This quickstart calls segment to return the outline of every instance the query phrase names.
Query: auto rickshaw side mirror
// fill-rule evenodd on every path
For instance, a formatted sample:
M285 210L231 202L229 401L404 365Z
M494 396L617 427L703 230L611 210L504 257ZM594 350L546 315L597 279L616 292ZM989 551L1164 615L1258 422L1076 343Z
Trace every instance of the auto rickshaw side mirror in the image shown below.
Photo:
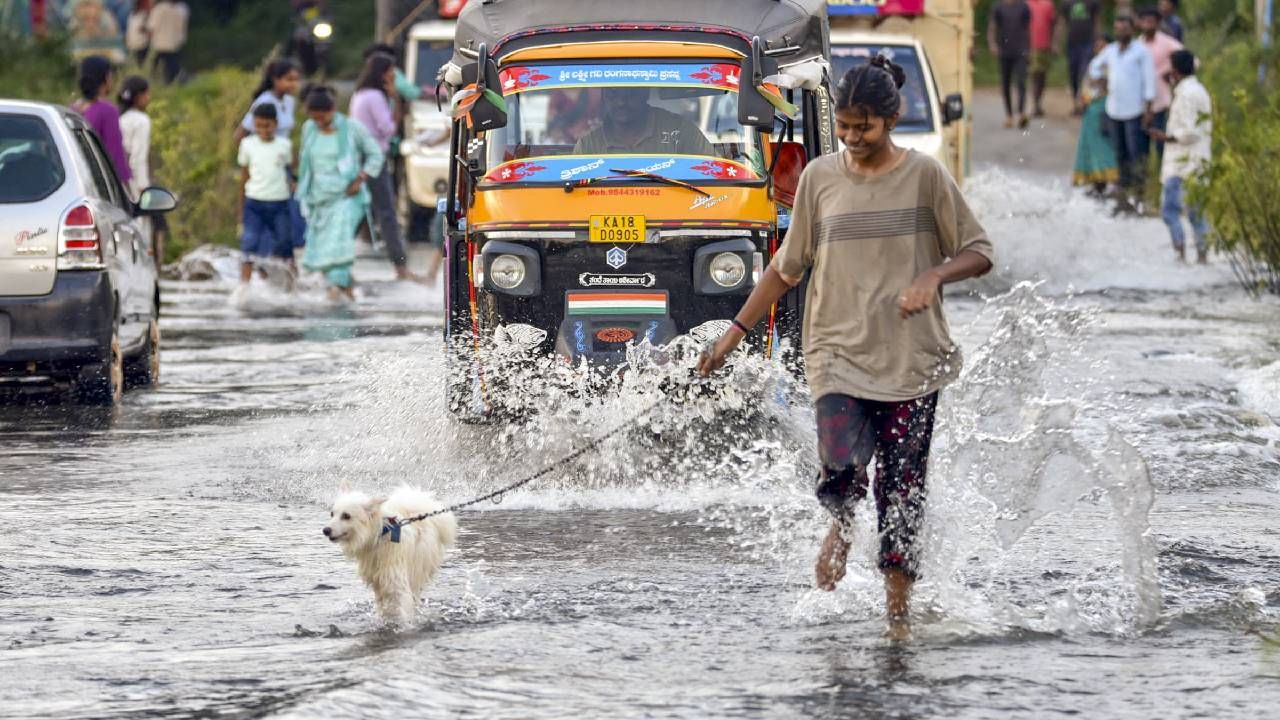
M760 38L756 37L752 39L752 50L743 60L739 81L738 120L741 125L772 130L774 124L775 108L759 90L763 78L778 73L778 62L764 55Z
M474 132L493 130L505 127L507 123L507 116L505 102L502 95L501 81L496 62L489 56L486 46L482 43L478 48L477 61L463 66L462 71L463 88L474 84L477 95L473 104L467 113Z
M773 148L772 170L771 175L774 200L789 208L794 206L795 199L801 174L808 161L807 151L802 143L789 141L775 144Z
M944 124L950 124L964 118L965 108L964 100L962 95L958 93L947 95L944 101L943 115Z

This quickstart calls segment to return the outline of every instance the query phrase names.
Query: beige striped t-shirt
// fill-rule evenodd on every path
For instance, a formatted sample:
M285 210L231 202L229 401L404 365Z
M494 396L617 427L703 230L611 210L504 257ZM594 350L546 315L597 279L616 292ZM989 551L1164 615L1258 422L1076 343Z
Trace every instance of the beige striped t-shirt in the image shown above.
M993 247L946 169L932 157L911 151L892 172L870 178L848 171L842 153L825 156L810 163L801 176L790 228L771 266L793 281L811 269L804 321L804 348L807 376L814 400L834 392L868 400L899 401L929 395L956 377L963 361L958 347L952 342L940 299L931 309L904 320L899 314L899 298L921 272L939 265L966 249L993 260Z

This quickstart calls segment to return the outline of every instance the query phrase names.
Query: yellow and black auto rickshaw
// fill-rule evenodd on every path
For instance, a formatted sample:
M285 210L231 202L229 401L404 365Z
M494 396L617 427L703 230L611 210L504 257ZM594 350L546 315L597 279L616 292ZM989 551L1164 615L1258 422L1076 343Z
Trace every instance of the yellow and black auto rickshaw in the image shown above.
M559 355L575 364L615 368L638 343L662 346L683 335L703 343L723 332L781 242L800 171L808 159L833 150L827 55L827 24L823 0L653 0L631 3L584 0L472 0L459 18L453 59L441 72L453 99L452 166L446 203L446 287L449 407L463 416L484 416L495 406L492 357ZM774 356L787 338L798 348L801 293L792 293L749 338L750 351Z

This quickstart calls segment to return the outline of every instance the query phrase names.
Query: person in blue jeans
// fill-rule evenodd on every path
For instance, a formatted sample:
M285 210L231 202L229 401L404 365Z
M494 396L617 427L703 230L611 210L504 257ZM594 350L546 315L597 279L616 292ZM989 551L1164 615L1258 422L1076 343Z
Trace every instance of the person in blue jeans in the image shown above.
M243 230L241 238L242 259L240 280L245 284L251 279L254 266L271 257L280 258L293 267L293 246L291 230L290 187L289 170L292 160L291 141L276 135L277 111L274 104L264 102L252 110L255 133L241 139L238 152L238 163L241 168L241 213Z
M1162 217L1169 229L1176 256L1181 262L1186 260L1186 236L1182 218L1184 210L1193 228L1199 264L1207 263L1209 227L1198 206L1185 200L1185 182L1209 165L1212 157L1212 100L1208 92L1195 76L1196 59L1190 51L1182 50L1172 54L1173 99L1167 127L1164 131L1154 128L1148 131L1152 138L1167 144L1162 163L1163 196Z
M1152 56L1142 43L1134 41L1135 22L1131 16L1121 15L1115 19L1114 28L1115 41L1102 50L1089 67L1092 79L1106 81L1107 94L1105 110L1110 122L1109 132L1115 147L1119 173L1120 209L1139 210L1149 146L1143 129L1153 127L1153 104L1157 96L1155 69Z

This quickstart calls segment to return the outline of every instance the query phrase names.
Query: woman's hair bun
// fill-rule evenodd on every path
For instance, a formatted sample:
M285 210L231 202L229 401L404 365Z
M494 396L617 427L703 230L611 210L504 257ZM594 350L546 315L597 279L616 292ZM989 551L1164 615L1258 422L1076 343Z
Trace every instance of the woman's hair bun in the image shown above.
M891 75L897 88L900 89L905 85L906 79L906 74L902 67L894 63L884 53L879 53L869 61L871 65L885 70Z

